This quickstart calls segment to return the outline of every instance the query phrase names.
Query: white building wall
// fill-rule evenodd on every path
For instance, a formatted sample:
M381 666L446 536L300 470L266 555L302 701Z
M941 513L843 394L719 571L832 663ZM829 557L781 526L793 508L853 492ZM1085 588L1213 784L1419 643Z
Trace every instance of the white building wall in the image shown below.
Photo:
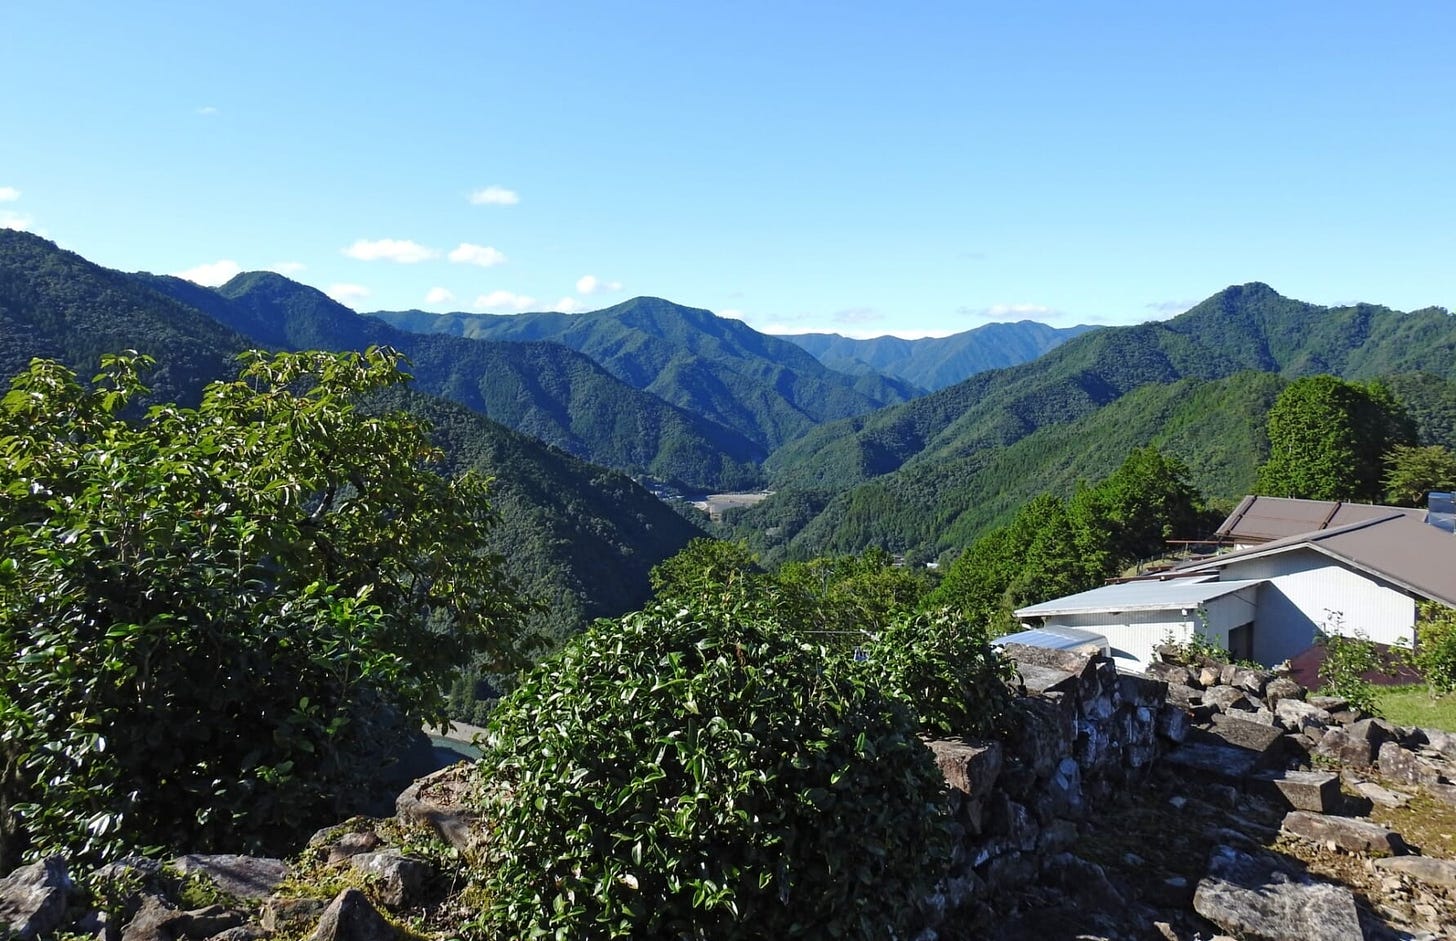
M1300 653L1314 643L1317 629L1353 636L1357 631L1376 643L1410 645L1416 614L1416 600L1382 580L1348 568L1314 550L1296 550L1265 558L1233 561L1223 568L1222 579L1268 579L1261 592L1254 636L1254 658L1266 664L1276 663Z
M1195 631L1206 639L1227 649L1229 630L1255 620L1255 585L1215 599L1201 609L1180 609L1090 613L1048 616L1044 621L1046 626L1076 628L1100 633L1107 638L1111 654L1120 670L1143 672L1152 661L1154 647L1169 641L1180 644L1189 642Z

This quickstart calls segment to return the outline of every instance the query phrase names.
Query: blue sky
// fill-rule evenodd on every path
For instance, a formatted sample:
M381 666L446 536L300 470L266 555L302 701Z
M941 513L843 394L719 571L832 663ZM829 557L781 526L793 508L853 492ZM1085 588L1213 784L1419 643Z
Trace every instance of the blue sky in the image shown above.
M13 0L0 9L0 224L28 228L109 267L220 278L232 271L274 267L361 310L588 310L643 293L742 317L762 331L921 335L954 333L994 320L1125 323L1168 316L1232 283L1262 280L1286 295L1326 305L1366 300L1402 309L1456 304L1456 5L1449 2L957 3L89 3Z

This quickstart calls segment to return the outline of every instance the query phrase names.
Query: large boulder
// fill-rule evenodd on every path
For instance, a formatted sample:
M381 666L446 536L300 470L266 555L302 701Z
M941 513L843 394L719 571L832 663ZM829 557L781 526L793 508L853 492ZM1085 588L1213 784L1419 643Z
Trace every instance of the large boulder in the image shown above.
M1335 816L1296 810L1288 813L1283 820L1282 829L1287 833L1321 845L1331 845L1348 853L1381 856L1406 855L1410 849L1399 833L1368 820Z
M1348 889L1288 872L1266 857L1256 857L1227 846L1217 846L1210 855L1208 875L1199 883L1193 900L1196 912L1232 935L1264 941L1352 941L1363 937L1353 894Z
M273 894L288 874L287 864L280 859L230 854L205 855L191 854L176 858L172 865L183 875L199 875L208 879L223 893L233 898L261 900Z
M14 870L0 881L0 925L6 929L4 933L26 941L52 934L61 926L73 888L64 860L57 855Z
M343 890L325 910L310 941L398 941L400 933L374 909L362 892L353 888Z

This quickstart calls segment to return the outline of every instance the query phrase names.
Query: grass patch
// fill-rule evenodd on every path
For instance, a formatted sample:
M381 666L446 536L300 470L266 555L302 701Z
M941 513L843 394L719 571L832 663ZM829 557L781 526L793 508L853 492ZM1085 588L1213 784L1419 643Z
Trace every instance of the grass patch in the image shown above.
M1456 732L1456 693L1448 693L1433 698L1425 684L1408 686L1376 687L1375 694L1377 707L1388 720L1399 725L1441 729Z

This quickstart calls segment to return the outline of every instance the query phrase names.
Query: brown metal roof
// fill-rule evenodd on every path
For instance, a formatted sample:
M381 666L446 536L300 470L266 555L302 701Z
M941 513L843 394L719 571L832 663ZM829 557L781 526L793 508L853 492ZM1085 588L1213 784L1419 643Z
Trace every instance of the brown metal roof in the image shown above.
M1228 542L1243 543L1262 543L1316 531L1338 528L1349 524L1396 514L1408 515L1418 520L1424 519L1424 508L1407 508L1368 504L1259 496L1250 495L1245 497L1214 534Z
M1175 572L1186 574L1219 570L1232 561L1258 558L1304 548L1312 549L1392 583L1418 596L1456 607L1456 537L1427 524L1400 508L1383 507L1384 515L1331 528L1298 534L1205 560L1176 567Z

